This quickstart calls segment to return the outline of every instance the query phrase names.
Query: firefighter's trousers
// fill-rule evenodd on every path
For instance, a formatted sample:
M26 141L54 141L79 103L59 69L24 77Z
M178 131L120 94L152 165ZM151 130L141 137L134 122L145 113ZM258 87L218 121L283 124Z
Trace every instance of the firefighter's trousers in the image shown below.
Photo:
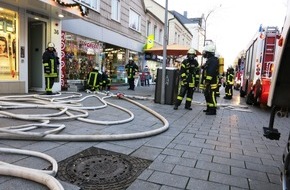
M54 84L55 78L57 77L45 77L45 90L47 94L52 94L52 88Z
M211 110L216 111L217 105L216 96L216 92L217 84L213 84L209 85L206 85L204 93L205 98L207 106L208 109Z
M225 94L227 98L232 98L233 92L233 85L226 85L225 90Z
M177 97L177 99L175 103L176 108L177 107L180 106L181 103L185 95L186 94L187 94L186 97L186 101L185 106L186 108L190 108L191 106L192 99L194 91L195 88L193 87L189 87L189 85L181 85L179 93Z
M132 76L132 78L128 78L129 88L129 89L134 90L135 86L134 81L135 80Z

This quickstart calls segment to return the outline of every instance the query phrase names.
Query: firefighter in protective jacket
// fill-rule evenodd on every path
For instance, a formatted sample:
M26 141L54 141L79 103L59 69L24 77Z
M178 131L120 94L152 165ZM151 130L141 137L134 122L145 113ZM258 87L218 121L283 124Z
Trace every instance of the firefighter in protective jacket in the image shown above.
M127 75L129 86L128 90L134 90L135 86L134 82L135 78L135 75L138 71L138 67L135 63L132 57L131 58L130 56L129 61L127 65L125 65L125 69L127 73Z
M203 111L206 112L206 115L216 115L216 107L217 109L216 96L217 80L218 74L219 62L217 58L216 56L215 58L215 46L211 44L205 46L203 53L203 57L207 59L205 64L202 66L204 70L204 84L205 88L204 93L207 106L207 109Z
M42 56L42 61L44 69L45 85L45 90L47 95L52 95L52 88L54 84L55 79L58 77L58 72L57 72L59 64L59 58L57 55L57 54L54 43L50 42L49 42L47 47L45 51Z
M99 67L95 66L93 70L89 73L87 83L87 88L92 91L100 90L100 89L102 85L102 75L99 71Z
M187 59L184 60L181 65L180 72L181 87L174 106L174 109L177 110L181 103L186 93L187 93L185 105L185 109L192 110L191 106L192 98L195 88L195 84L196 72L198 68L198 63L196 59L195 60L196 55L196 51L193 49L189 49L187 55Z
M227 70L226 75L225 92L225 95L224 99L230 99L228 100L232 99L233 92L234 76L234 69L231 67L230 66Z
M111 79L107 71L104 71L102 75L102 90L105 90L110 91L111 83Z

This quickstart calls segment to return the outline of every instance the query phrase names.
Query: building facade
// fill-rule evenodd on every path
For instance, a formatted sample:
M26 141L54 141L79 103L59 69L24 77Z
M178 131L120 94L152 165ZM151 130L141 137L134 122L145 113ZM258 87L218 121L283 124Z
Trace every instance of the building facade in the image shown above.
M0 61L0 94L22 93L26 93L30 90L44 90L44 81L42 63L42 54L44 51L48 42L54 42L57 50L60 56L61 50L61 18L59 17L65 16L68 18L76 18L81 17L81 10L76 8L69 8L62 9L56 1L50 1L28 0L18 1L2 0L0 3L0 37L6 41L6 60ZM60 89L60 77L56 83L55 88Z
M6 49L6 55L1 58L0 67L0 94L23 93L27 93L31 91L44 91L45 87L42 64L42 54L46 48L47 42L54 42L58 54L61 59L61 64L59 70L59 77L53 87L53 91L59 91L67 88L67 81L74 80L83 80L90 69L95 66L99 66L104 70L109 71L114 82L125 82L125 78L124 66L131 55L139 65L142 60L141 56L143 46L146 39L145 32L145 12L144 5L142 0L135 1L105 0L88 1L80 0L26 0L18 1L2 0L0 4L1 17L0 22L0 38L3 39Z
M163 45L164 33L164 21L165 9L152 0L97 0L93 1L81 0L2 0L0 4L0 94L8 94L23 93L44 91L45 86L42 62L42 55L46 48L47 42L53 42L61 61L58 71L59 75L53 87L53 91L67 90L71 81L85 81L89 71L97 65L101 70L109 73L113 83L126 83L126 75L124 67L130 57L134 57L133 58L141 70L146 64L143 48L149 34L154 34L155 45ZM192 36L185 26L175 18L173 14L169 13L168 21L169 33L168 43L176 43L184 45L190 45ZM155 69L160 62L156 61ZM2 56L1 49L5 50Z
M181 45L190 46L191 44L192 39L192 35L188 29L175 17L176 16L169 11L168 12L168 19L167 23L168 29L168 35L167 44L177 44ZM158 19L164 23L165 21L165 8L153 0L144 0L145 8L149 11L153 13Z
M100 5L98 11L92 11L85 17L81 19L62 20L62 27L66 48L63 54L67 55L64 59L66 67L63 72L68 82L79 80L83 81L86 80L88 73L94 66L98 66L103 72L107 71L113 83L127 83L127 78L125 70L125 65L128 61L128 57L133 57L134 60L140 68L142 65L142 49L146 39L145 32L145 14L144 5L142 0L132 1L108 0L100 0ZM66 80L62 87L63 90L67 89L67 85Z

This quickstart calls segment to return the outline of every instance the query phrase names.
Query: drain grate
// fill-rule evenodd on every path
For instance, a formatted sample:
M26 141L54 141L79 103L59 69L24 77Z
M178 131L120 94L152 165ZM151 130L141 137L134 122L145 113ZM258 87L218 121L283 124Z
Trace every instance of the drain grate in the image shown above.
M126 189L141 173L145 169L153 162L148 160L147 160L129 156L122 154L102 149L92 147L85 150L58 163L59 169L56 177L61 180L79 186L83 190L117 190Z

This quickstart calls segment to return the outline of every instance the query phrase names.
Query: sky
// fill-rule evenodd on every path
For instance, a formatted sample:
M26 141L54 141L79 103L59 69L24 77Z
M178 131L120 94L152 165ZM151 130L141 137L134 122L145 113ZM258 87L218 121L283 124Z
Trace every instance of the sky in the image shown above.
M187 11L188 18L192 18L201 17L202 13L206 17L212 10L213 12L208 16L207 23L207 39L211 39L216 43L217 51L224 59L226 66L232 65L240 52L245 49L258 31L260 25L267 26L277 26L281 32L286 14L287 6L287 0L168 0L168 10L174 10L182 14ZM156 2L165 7L166 0L155 0Z

